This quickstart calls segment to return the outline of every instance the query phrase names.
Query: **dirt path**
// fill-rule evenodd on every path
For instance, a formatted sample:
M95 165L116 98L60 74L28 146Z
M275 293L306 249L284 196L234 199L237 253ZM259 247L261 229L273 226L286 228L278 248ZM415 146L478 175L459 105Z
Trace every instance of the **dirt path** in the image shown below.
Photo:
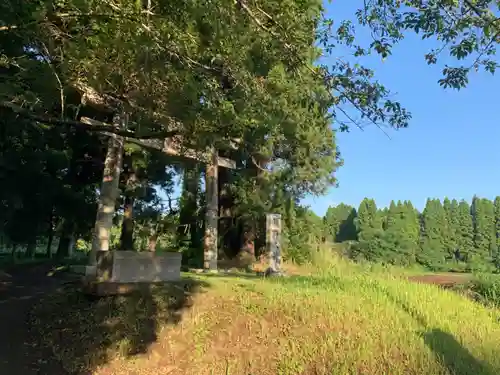
M68 375L57 361L53 359L52 354L39 348L40 339L30 328L30 312L35 303L44 295L56 291L71 280L67 277L63 278L46 276L52 268L50 265L36 265L38 266L13 267L0 271L0 374L14 374L29 375L33 374Z

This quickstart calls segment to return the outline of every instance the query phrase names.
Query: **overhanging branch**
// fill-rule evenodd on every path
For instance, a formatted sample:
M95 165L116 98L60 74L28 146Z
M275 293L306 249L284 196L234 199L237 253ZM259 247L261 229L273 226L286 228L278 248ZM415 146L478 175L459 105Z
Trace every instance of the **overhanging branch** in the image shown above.
M92 132L105 132L136 139L144 139L167 138L182 134L180 131L161 131L142 134L138 134L132 131L119 129L110 124L97 121L88 118L84 118L84 121L80 121L65 119L64 120L42 115L38 115L31 112L10 102L0 102L0 107L11 110L19 116L38 122L46 124L62 126L70 128L77 128Z

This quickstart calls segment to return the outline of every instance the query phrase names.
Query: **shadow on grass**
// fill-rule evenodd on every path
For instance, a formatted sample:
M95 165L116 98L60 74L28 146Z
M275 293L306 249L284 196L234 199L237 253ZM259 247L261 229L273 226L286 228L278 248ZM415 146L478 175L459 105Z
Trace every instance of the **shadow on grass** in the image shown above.
M433 330L423 333L423 339L426 344L442 362L451 374L460 375L495 375L499 373L493 370L487 365L477 359L465 348L450 334L439 329L433 329Z
M178 324L181 320L183 312L192 306L194 294L202 292L210 284L193 278L185 278L180 282L167 284L163 286L151 286L126 296L108 297L93 300L74 290L45 297L36 304L30 313L31 340L39 343L37 348L31 349L52 357L65 370L53 375L65 374L78 375L90 375L96 367L105 364L114 357L126 358L147 352L150 345L157 341L157 333L161 327Z
M450 374L459 375L496 375L500 373L499 371L493 371L491 366L477 359L461 344L457 340L453 335L438 328L434 328L430 330L422 332L421 335L425 343L447 369ZM410 306L404 299L394 295L387 290L384 290L385 294L389 300L408 314L425 330L431 325L425 316L420 312L418 308Z

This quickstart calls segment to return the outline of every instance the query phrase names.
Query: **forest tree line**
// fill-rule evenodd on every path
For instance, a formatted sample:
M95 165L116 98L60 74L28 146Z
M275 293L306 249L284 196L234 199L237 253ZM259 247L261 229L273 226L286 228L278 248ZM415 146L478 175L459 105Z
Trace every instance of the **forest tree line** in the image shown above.
M410 201L391 201L389 207L378 208L374 199L364 198L357 209L345 204L329 207L323 219L326 240L333 242L351 241L349 254L352 258L405 266L419 264L432 270L454 270L458 271L477 270L493 271L500 266L500 195L491 200L474 196L470 205L467 201L445 198L443 200L431 198L427 199L424 209L420 213Z

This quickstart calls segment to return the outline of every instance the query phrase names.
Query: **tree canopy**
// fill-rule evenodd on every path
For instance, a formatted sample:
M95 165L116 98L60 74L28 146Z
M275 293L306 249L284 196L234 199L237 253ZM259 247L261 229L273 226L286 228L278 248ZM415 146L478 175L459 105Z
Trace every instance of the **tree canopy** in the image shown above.
M32 246L40 236L67 238L69 234L89 238L110 134L122 135L126 140L118 216L132 208L149 220L169 214L163 226L142 223L142 228L168 227L178 215L182 225L188 215L199 218L205 204L199 195L200 169L181 158L169 157L155 150L165 137L182 150L189 148L201 152L212 146L236 162L237 168L224 176L230 217L253 214L255 218L269 211L289 213L290 236L296 215L318 221L297 205L298 200L308 194L321 194L336 183L335 171L343 164L335 140L335 133L360 125L351 114L353 110L372 125L406 128L412 116L377 79L373 71L356 61L373 52L387 58L393 46L409 31L439 40L444 47L425 56L429 63L436 64L445 49L459 62L472 60L471 66L445 67L441 86L460 88L467 84L469 72L481 67L493 73L497 65L493 59L499 39L498 2L489 1L414 1L372 0L361 3L356 14L359 26L371 29L373 41L368 47L357 43L354 22L326 18L325 4L318 0L265 2L188 0L180 2L161 0L117 2L113 0L67 0L33 1L8 0L0 5L0 105L3 153L0 158L1 174L7 182L0 187L2 234L12 243ZM357 212L358 235L368 238L400 225L399 220L413 224L404 236L391 241L407 246L416 242L414 210L402 202L391 209L389 221L362 221L375 208L368 204ZM190 204L188 211L172 206L173 179L193 167L192 182L184 187L198 192L192 200L181 198L181 205ZM341 223L356 216L347 206L327 236L334 240L355 238L355 226ZM335 58L318 60L326 56L335 57L335 47L341 45L351 48L355 60ZM489 225L480 235L492 243ZM168 211L160 202L166 196L170 199ZM443 251L450 251L455 246L445 241ZM134 227L124 223L129 230L128 243Z

